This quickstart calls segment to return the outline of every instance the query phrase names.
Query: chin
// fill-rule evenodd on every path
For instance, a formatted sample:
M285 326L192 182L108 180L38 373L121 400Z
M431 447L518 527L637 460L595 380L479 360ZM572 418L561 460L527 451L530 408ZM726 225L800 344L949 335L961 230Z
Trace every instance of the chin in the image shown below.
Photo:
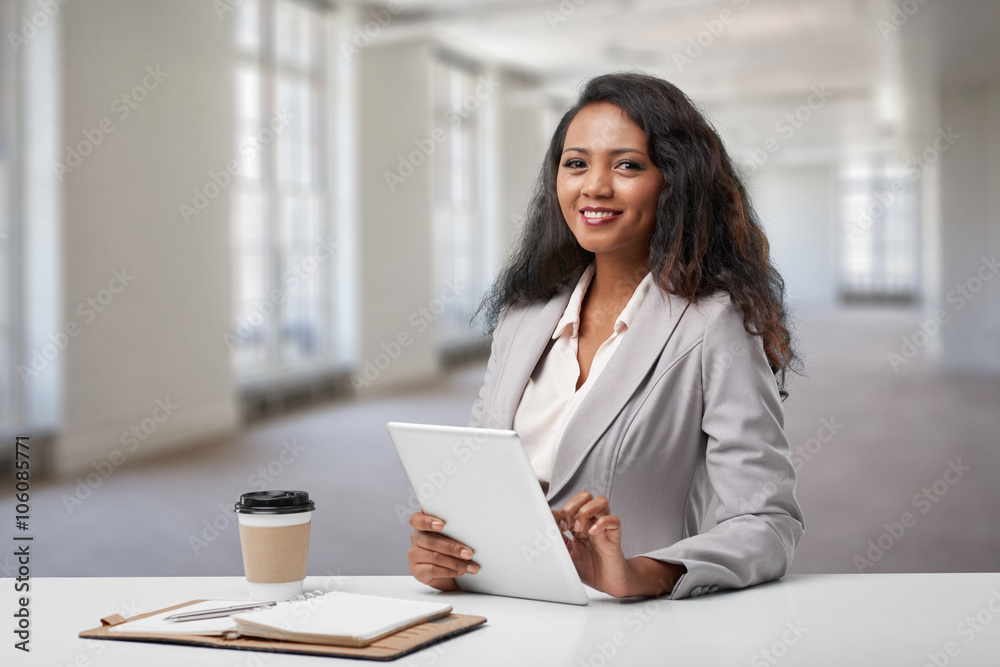
M593 253L600 253L615 250L619 245L611 242L606 238L600 238L601 234L596 234L586 229L583 233L575 234L575 237L578 243L583 249Z

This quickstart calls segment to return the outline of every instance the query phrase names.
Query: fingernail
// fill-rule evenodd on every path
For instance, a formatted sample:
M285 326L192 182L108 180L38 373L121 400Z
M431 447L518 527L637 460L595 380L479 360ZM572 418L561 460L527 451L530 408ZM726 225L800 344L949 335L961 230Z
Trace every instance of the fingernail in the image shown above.
M588 532L591 534L595 534L597 532L598 528L596 524L590 528Z
M568 528L567 524L565 520L561 520L560 519L559 524L560 531L564 531L568 529Z
M433 520L431 524L432 529L439 529L443 528L443 522L442 522L438 520Z
M578 520L577 520L574 525L573 531L578 532L582 530L582 526L580 521Z
M465 559L471 558L472 554L470 550L468 549L462 549L460 553L460 556Z
M467 567L467 572L473 574L474 574L479 570L478 566L473 564L469 564Z

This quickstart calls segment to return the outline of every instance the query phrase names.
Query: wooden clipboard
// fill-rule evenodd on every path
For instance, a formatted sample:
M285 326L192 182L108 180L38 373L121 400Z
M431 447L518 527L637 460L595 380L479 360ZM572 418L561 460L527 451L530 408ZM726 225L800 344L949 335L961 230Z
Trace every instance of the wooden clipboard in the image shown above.
M382 638L365 647L353 647L310 644L243 637L232 639L216 636L185 635L157 633L132 633L125 631L111 631L112 627L158 614L181 609L205 600L194 600L174 606L139 615L126 619L117 614L102 618L100 627L78 633L81 638L187 645L204 647L279 653L286 653L385 661L395 659L475 628L487 622L485 617L460 614L452 614L406 628Z

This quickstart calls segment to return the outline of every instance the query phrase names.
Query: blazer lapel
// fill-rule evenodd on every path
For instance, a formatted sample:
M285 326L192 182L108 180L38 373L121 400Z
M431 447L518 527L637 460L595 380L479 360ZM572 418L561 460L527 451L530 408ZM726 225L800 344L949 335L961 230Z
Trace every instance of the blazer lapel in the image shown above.
M491 420L495 429L512 429L514 415L528 381L548 343L576 285L582 273L581 269L556 295L547 301L529 304L516 329L508 334L508 340L517 342L518 348L509 351L505 367L501 370L498 385L491 412Z
M631 327L627 330L621 343L569 421L558 446L552 477L546 497L550 499L555 496L580 466L584 457L628 401L641 381L652 369L687 308L688 303L682 299L670 297L654 284L640 306ZM568 298L568 294L549 327L545 329L550 337Z

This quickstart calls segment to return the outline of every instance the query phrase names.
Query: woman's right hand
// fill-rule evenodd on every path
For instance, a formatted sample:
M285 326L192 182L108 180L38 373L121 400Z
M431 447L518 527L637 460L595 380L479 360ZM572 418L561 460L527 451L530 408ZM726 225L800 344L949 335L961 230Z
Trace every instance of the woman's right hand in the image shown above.
M472 551L469 547L438 533L444 528L444 521L438 518L419 511L410 516L409 525L415 529L411 535L411 546L408 551L410 572L420 582L443 591L459 590L454 578L467 574L475 574L479 569L479 565L471 561Z

